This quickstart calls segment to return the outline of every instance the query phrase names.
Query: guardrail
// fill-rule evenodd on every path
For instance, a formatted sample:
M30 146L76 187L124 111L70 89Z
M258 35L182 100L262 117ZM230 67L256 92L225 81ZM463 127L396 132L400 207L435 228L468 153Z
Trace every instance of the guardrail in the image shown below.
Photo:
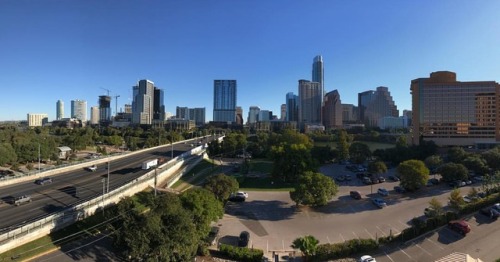
M125 183L111 191L101 195L96 195L80 201L71 207L59 212L34 218L18 226L14 227L6 228L3 233L0 231L0 253L4 252L18 246L48 234L53 231L62 228L93 214L108 205L118 203L121 198L132 195L145 189L150 186L154 186L154 179L166 179L176 171L186 161L193 157L199 157L200 154L204 154L206 148L203 146L198 146L187 152L148 172L142 176ZM160 169L160 174L157 173Z

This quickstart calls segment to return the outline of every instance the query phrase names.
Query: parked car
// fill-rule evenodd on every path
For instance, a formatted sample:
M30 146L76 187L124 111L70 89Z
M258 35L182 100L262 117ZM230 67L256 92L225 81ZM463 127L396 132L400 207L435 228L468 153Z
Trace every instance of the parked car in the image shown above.
M463 182L467 185L471 185L472 184L472 180L463 180L465 181L461 181Z
M39 185L51 184L52 183L52 179L48 177L44 178L35 180L35 183Z
M241 191L236 192L234 195L239 196L246 198L248 198L249 194L248 196L248 193Z
M350 191L350 196L353 198L358 200L362 198L362 197L359 191Z
M448 223L448 227L452 230L453 230L465 236L466 234L470 232L471 229L467 222L463 220L453 220Z
M244 202L246 199L247 198L241 195L233 194L229 196L228 200L232 202Z
M238 241L238 246L241 247L247 247L250 239L250 235L249 232L245 231L242 231L239 236Z
M472 179L477 182L481 182L484 181L484 177L482 176L476 176Z
M493 219L497 219L500 215L500 203L499 205L498 203L493 206L487 207L480 209L479 213L480 213Z
M19 206L23 204L29 203L33 201L32 200L30 196L28 195L21 195L23 196L19 196L15 198L14 197L13 203L14 205Z
M372 203L376 206L380 208L386 207L387 205L387 204L383 199L379 198L374 198L373 200L372 198Z
M344 175L340 175L340 176L336 178L337 181L342 182L345 180L345 176Z
M434 185L438 185L439 184L439 180L435 178L432 178L428 180L430 182Z
M405 193L406 191L403 187L399 186L395 186L394 189L395 192L400 193Z
M363 183L368 185L371 184L372 184L372 180L368 177L363 177Z
M381 183L385 182L386 181L384 177L383 176L379 176L381 177L378 177L378 182Z
M387 177L389 178L388 179L392 181L396 181L395 182L400 181L400 180L397 176L391 175Z
M357 261L362 262L376 262L376 259L369 255L365 255L363 256Z
M372 176L371 179L370 178L372 184L380 183L379 182L379 181L378 177Z
M389 194L388 190L387 190L384 188L378 188L377 193L380 195L384 196L388 196Z

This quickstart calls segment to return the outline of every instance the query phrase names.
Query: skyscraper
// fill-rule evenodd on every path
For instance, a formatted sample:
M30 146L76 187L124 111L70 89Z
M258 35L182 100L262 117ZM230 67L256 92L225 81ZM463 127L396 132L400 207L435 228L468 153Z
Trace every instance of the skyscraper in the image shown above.
M160 89L156 87L154 87L154 96L153 115L153 120L162 121L166 120L165 119L165 114L164 97L164 93L163 89Z
M107 125L111 123L111 97L106 95L101 95L103 96L99 96L99 123L102 125Z
M237 106L236 109L236 119L235 123L238 125L243 125L243 109L241 107Z
M286 121L286 111L287 107L286 104L282 104L280 108L280 120L284 121L285 119Z
M293 94L293 92L289 92L286 96L286 120L289 121L298 121L299 116L298 118L299 110L298 112L299 105L299 101L298 96Z
M32 113L28 113L27 116L28 125L29 127L38 126L42 126L48 123L48 115L43 113L42 114Z
M236 80L214 80L214 96L213 117L213 121L218 121L235 123L236 119L236 109L237 89L237 85Z
M247 122L247 124L253 124L260 120L259 119L260 108L256 106L251 106L249 109L248 117Z
M151 81L146 79L144 80L140 80L137 85L133 87L133 93L134 95L132 105L132 124L152 124L154 108L154 83Z
M56 104L56 120L62 120L60 119L64 118L64 102L62 100L58 100Z
M495 146L500 142L500 119L498 115L498 108L500 108L500 84L494 81L484 81L462 82L456 80L456 73L446 71L432 72L429 78L419 78L411 81L412 109L413 136L412 140L413 144L418 144L421 139L428 141L432 139L437 145L450 146L464 146L475 145L479 148Z
M78 119L82 121L82 123L85 123L87 120L87 102L83 100L72 100L71 103L71 117L74 118Z
M338 90L334 90L330 92L328 92L325 96L323 110L323 124L327 129L342 128L342 108L340 96Z
M184 119L189 120L189 108L187 107L181 107L177 106L176 109L176 118L180 119Z
M90 109L91 113L90 124L95 125L97 125L99 122L99 107L97 106L92 106Z
M376 91L366 91L358 94L358 100L360 112L360 119L365 125L370 127L374 127L378 126L379 120L384 117L398 117L399 113L391 95L390 94L387 87L379 86L381 87L377 87Z
M325 94L324 87L324 69L322 57L321 55L317 55L313 60L312 71L312 82L316 82L320 83L320 85L322 92L322 100Z
M313 125L319 125L323 122L321 121L322 101L322 91L320 83L316 82L312 82L307 80L299 80L299 85L298 89L299 97L299 122L302 129L306 124Z

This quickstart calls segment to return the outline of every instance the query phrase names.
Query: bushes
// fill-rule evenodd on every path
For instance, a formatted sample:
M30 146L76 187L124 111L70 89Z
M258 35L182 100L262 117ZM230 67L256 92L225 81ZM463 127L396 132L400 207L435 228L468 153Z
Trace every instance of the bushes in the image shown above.
M319 245L316 251L316 255L311 258L315 261L326 261L331 259L335 259L347 257L356 254L369 252L378 249L379 245L376 240L372 239L354 239L341 243L329 244L325 244Z
M500 195L498 194L490 194L489 196L476 202L460 206L459 210L461 214L469 214L474 212L480 210L480 209L498 202L500 199Z
M263 251L259 249L253 249L231 246L232 245L221 244L219 250L222 255L234 260L244 262L258 262L262 261L263 255Z

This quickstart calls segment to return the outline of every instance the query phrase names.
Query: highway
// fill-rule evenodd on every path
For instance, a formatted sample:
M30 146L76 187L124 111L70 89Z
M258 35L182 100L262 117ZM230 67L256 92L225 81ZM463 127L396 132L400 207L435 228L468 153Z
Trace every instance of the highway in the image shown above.
M12 228L15 228L25 223L52 213L58 212L87 200L103 194L103 190L107 190L107 184L106 180L108 172L107 167L107 163L97 165L97 171L93 172L82 168L82 169L65 172L51 176L53 182L50 184L40 185L36 184L32 181L19 183L0 188L0 210L0 233L7 231ZM195 139L173 144L173 147L169 144L159 149L154 150L149 150L130 156L126 156L120 159L111 161L109 165L109 191L119 187L145 174L148 170L142 170L141 166L142 162L146 160L160 157L165 158L166 162L170 160L173 150L173 156L176 157L187 151L191 150L193 146L197 146L199 139ZM14 198L21 195L31 195L32 202L17 206L11 203ZM213 137L201 140L205 143L211 141Z

